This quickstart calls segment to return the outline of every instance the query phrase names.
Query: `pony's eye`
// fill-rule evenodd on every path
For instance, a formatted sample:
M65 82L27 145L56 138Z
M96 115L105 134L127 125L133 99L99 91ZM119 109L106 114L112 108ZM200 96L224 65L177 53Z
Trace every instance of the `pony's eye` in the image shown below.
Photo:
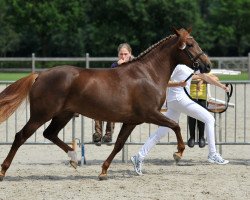
M191 44L187 44L187 47L193 47L193 45Z

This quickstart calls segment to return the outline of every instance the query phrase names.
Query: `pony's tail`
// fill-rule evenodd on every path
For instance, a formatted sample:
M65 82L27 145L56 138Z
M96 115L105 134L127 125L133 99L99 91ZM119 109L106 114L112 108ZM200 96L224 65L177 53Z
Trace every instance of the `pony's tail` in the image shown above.
M31 74L18 80L7 87L0 93L0 123L1 123L7 119L7 118L13 114L13 113L19 106L26 97L28 94L34 82L38 75L38 74L33 73Z

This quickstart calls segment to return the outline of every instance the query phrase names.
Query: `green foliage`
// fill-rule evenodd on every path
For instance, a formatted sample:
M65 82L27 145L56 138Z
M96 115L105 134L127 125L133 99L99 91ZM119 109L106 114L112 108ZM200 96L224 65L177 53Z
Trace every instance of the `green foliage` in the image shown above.
M84 31L85 27L84 28L85 21L84 0L79 1L79 0L62 1L58 0L48 1L34 1L30 0L26 1L18 0L13 1L8 1L9 8L8 13L12 17L11 22L15 27L17 31L21 33L21 48L16 53L19 55L31 55L32 52L35 52L37 56L71 56L83 54L85 37Z
M0 56L4 57L7 53L8 52L12 51L17 49L19 44L19 34L14 31L14 27L12 24L8 23L9 18L6 13L7 9L7 5L6 5L5 1L0 1Z
M249 46L250 42L249 43L250 34L249 36L250 30L250 19L249 21L250 14L249 10L250 10L250 0L236 0L232 1L222 0L211 0L209 7L209 20L211 27L214 32L214 39L215 45L211 49L214 55L228 56L241 55L246 55L250 50Z
M172 27L181 28L193 27L193 33L192 33L202 48L206 50L210 56L245 56L250 50L250 0L236 0L232 1L224 0L144 0L107 0L103 1L97 0L70 0L66 1L56 0L41 0L37 1L31 0L0 0L0 56L29 56L34 53L38 56L46 57L65 56L84 56L87 51L92 56L114 56L117 52L117 47L119 43L126 42L130 43L133 49L133 54L137 55L156 42L172 33Z
M103 1L93 0L91 3L87 13L88 19L88 38L86 50L92 55L109 56L114 55L118 44L124 42L130 43L133 48L134 54L137 55L144 50L156 42L172 33L171 31L172 27L188 27L194 24L195 20L199 15L193 13L199 13L199 8L196 1L182 0L175 1L175 0L168 1L158 0L153 0L149 1L141 0L136 1L130 0L116 0L118 1L110 0Z

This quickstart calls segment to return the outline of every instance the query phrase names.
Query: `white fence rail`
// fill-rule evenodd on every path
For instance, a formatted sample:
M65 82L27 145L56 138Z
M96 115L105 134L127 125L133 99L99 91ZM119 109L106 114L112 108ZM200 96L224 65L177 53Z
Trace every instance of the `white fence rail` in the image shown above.
M34 53L33 52L31 57L4 57L0 58L0 62L31 62L31 68L26 67L18 68L4 68L0 69L0 71L26 71L31 72L43 70L45 69L40 69L36 68L36 62L51 62L55 61L62 62L85 62L85 66L86 68L90 68L91 61L92 62L112 62L116 60L118 58L114 57L92 57L87 53L86 52L85 57L36 57ZM250 80L250 52L247 57L210 57L211 61L213 62L214 68L222 69L237 70L243 72L247 72L248 70L249 78Z

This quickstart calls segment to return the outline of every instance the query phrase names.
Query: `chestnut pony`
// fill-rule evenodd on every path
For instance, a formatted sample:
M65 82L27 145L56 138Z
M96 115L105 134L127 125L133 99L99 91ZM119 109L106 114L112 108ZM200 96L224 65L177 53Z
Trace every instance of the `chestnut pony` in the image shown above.
M160 110L166 97L167 84L174 69L177 64L185 64L191 67L198 67L201 72L209 72L211 64L210 60L202 51L198 44L190 34L191 29L174 29L175 34L165 38L150 47L133 60L123 64L116 68L110 69L83 69L72 66L59 66L40 73L35 73L23 78L8 86L5 90L0 93L0 122L5 121L17 108L28 94L30 102L30 118L26 124L16 135L10 151L1 166L0 179L2 181L19 147L42 125L47 121L52 120L50 124L43 133L44 137L48 139L58 146L70 156L69 152L73 153L73 149L58 138L59 131L68 123L76 112L87 117L104 121L122 122L123 124L114 146L113 150L102 166L102 171L99 177L100 180L107 179L107 171L114 157L121 149L134 128L141 123L152 123L161 126L166 126L170 128L175 132L177 140L177 152L173 154L176 160L181 159L185 146L181 134L180 128L177 123L161 114ZM76 167L76 163L73 162L72 165Z

